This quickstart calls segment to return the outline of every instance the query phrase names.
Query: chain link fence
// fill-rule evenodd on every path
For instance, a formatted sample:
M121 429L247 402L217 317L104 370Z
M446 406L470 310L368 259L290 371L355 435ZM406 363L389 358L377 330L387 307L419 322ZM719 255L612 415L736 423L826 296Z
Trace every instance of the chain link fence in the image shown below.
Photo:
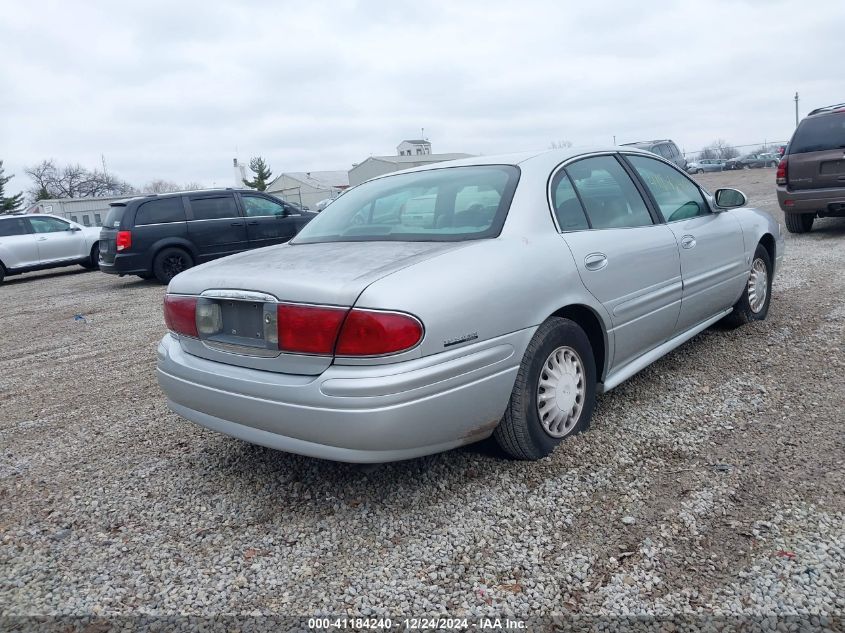
M788 141L778 141L764 140L760 142L743 144L722 143L718 142L709 145L696 151L683 151L684 158L688 161L710 158L720 159L729 159L752 153L768 153L779 154L779 148L787 145Z

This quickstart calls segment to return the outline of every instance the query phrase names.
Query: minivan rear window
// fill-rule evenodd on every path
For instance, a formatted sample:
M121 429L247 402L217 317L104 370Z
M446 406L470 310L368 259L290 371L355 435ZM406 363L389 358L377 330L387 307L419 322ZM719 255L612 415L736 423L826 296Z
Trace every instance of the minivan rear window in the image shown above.
M125 204L112 204L109 211L107 214L103 226L106 228L119 228L126 206ZM71 218L76 221L75 217Z
M185 212L181 197L175 197L171 198L164 198L143 203L138 209L136 213L135 222L136 226L143 225L160 224L186 221Z
M835 113L837 114L824 115L805 119L801 122L788 146L786 154L794 154L845 148L845 113Z

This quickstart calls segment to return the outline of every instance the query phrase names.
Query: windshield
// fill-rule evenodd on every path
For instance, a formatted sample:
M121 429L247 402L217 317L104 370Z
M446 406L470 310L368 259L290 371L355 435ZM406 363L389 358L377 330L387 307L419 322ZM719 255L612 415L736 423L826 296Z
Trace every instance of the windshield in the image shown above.
M291 243L296 244L349 241L458 241L495 237L500 233L519 177L519 169L513 166L493 165L435 169L386 177L367 182L346 192L306 225Z
M834 114L804 119L796 130L787 150L786 154L794 154L835 149L845 148L845 113Z

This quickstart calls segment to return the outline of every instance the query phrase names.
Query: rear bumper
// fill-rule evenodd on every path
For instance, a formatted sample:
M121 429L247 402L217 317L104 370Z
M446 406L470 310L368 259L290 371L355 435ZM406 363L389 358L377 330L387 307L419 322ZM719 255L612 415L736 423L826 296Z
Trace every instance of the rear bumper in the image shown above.
M534 332L533 328L471 346L407 362L375 366L331 366L319 376L302 376L263 371L211 361L185 353L178 339L168 333L158 347L157 377L173 412L210 429L253 443L308 456L348 462L383 462L401 460L439 452L486 438L493 432L506 408L524 350Z
M105 262L101 256L98 263L101 271L110 274L124 275L129 274L147 274L151 273L150 263L139 253L119 253L114 256L113 262Z
M819 213L823 215L845 215L845 187L837 187L826 189L811 189L790 191L786 187L778 186L777 193L779 206L786 213ZM785 203L791 200L791 204Z

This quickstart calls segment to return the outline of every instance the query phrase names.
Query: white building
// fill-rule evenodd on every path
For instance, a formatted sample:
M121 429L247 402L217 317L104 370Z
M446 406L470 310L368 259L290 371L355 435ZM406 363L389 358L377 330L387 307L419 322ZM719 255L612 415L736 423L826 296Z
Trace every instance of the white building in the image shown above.
M418 139L414 140L403 140L397 147L397 154L400 156L431 155L431 144L428 140L422 139Z
M86 226L102 226L110 207L110 203L131 198L132 194L120 196L55 199L45 199L37 202L27 209L26 213L42 213L56 215Z
M322 200L336 197L344 190L349 187L349 177L347 171L331 171L291 172L282 173L267 186L266 192L282 199L314 210L317 203Z
M349 186L354 186L380 175L433 163L471 157L471 154L456 153L432 154L428 153L419 155L415 154L410 155L386 156L372 156L359 163L354 165L348 173Z

